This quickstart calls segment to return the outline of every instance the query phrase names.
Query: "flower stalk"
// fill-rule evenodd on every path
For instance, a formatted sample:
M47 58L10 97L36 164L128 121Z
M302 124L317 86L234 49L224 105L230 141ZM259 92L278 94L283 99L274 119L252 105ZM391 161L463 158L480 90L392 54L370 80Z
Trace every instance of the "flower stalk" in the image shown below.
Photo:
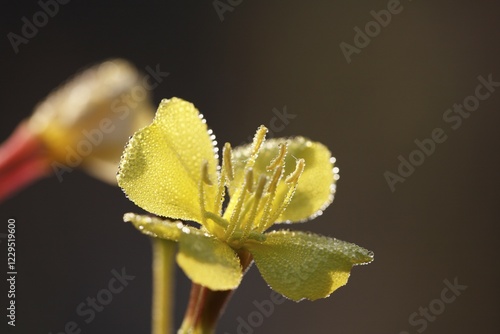
M218 321L221 316L235 289L229 290L215 291L193 282L188 305L183 322L178 334L210 334L215 333L215 329ZM238 254L244 273L249 269L253 261L252 255L246 251L242 251Z
M152 312L152 334L171 334L173 327L173 305L174 295L173 291L174 263L174 257L176 250L176 243L171 241L157 238L152 238L152 248L153 258L152 273L153 279Z
M25 122L22 122L13 133L0 147L0 203L11 195L39 179L50 175L51 171L49 161L44 153L45 149L43 143L30 131Z

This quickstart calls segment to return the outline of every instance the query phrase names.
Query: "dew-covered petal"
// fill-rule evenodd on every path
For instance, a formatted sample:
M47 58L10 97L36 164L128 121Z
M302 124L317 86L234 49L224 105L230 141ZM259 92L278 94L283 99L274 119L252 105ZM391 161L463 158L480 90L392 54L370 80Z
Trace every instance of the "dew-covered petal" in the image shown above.
M179 243L179 251L177 255L177 262L189 278L194 282L213 290L228 290L236 288L240 283L242 276L242 270L239 259L235 252L225 243L216 238L210 236L199 234L182 234Z
M270 139L265 142L260 152L254 167L254 175L265 173L271 176L271 171L266 171L266 168L279 153L279 144L287 142L288 146L288 152L285 162L285 176L293 172L296 166L296 159L305 159L305 168L299 179L297 189L289 205L282 215L278 218L277 222L302 222L322 212L332 202L335 189L335 183L336 177L333 168L333 161L330 151L322 144L303 137L295 137L293 138L282 138ZM233 153L235 176L230 188L230 194L234 194L244 178L243 168L250 154L250 145L245 145L234 149ZM280 204L280 199L284 199L288 190L288 186L283 179L277 188L276 203Z
M301 232L277 231L266 234L267 240L261 243L253 242L247 242L246 248L252 253L256 264L263 277L272 289L295 301L305 299L314 300L327 297L338 288L346 284L352 267L357 265L370 263L373 259L373 253L354 244L327 237Z
M124 216L124 222L130 222L141 232L149 236L178 242L183 233L194 234L201 234L202 232L195 228L186 225L179 221L174 221L167 219L161 219L157 217L153 217L131 213L126 213Z
M199 187L203 162L208 161L208 176L216 181L217 158L214 152L213 137L194 105L178 98L173 98L169 100L164 99L160 104L153 123L135 133L128 143L121 159L117 179L120 186L131 200L147 211L159 215L175 219L191 220L201 222L201 214L199 194ZM205 186L205 201L209 210L215 201L216 191L215 186Z

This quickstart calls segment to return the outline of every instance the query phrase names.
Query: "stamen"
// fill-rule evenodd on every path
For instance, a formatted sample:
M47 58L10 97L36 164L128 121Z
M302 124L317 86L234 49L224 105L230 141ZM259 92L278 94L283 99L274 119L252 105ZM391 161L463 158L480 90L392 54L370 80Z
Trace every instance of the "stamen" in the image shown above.
M212 220L220 226L225 229L227 228L229 224L226 220L219 216L215 214L210 212L205 212L206 218L207 218Z
M263 125L261 125L258 129L254 137L252 151L252 155L257 154L262 144L265 140L265 137L268 131L268 129Z
M223 155L222 166L218 182L218 188L217 195L215 199L214 211L220 215L222 214L222 207L224 200L226 188L227 183L233 180L234 172L233 174L232 157L232 152L230 143L225 143L223 150ZM227 181L226 177L229 179Z
M261 125L258 129L253 139L250 156L247 161L244 170L246 174L242 185L238 187L240 192L235 199L234 195L229 204L229 207L233 207L232 203L236 198L236 203L234 204L234 208L231 213L230 219L230 225L226 231L225 238L226 240L230 237L237 227L236 225L240 224L240 220L242 216L243 216L241 210L244 203L247 191L253 191L253 176L248 175L249 171L255 164L258 154L263 143L264 143L266 134L268 130L265 126ZM243 214L246 214L246 209Z
M256 160L260 149L265 140L265 137L268 130L265 126L261 125L258 129L254 137L252 145L252 150L251 155L248 160L245 168L249 168L254 166Z
M253 170L251 167L247 172L245 176L246 180L245 182L246 186L248 192L253 193L253 188L254 184L253 179Z
M220 216L222 212L222 206L224 201L225 193L225 182L226 172L224 168L222 168L219 178L218 183L218 189L217 194L215 198L214 208L214 212L218 213Z
M266 184L268 179L267 176L262 174L263 175L260 175L255 193L255 197L260 200L262 197L264 190Z
M225 143L223 151L223 169L225 169L228 177L231 182L234 178L234 172L232 162L232 149L230 143Z
M269 166L266 167L267 171L271 171L278 167L279 165L283 165L287 152L287 145L282 143L282 144L279 145L279 150L280 150L277 156L273 159L269 165Z
M257 213L261 202L266 184L268 180L266 175L262 174L259 178L255 192L253 205L248 219L242 227L243 231L243 234L241 238L241 242L243 242L247 239L252 228L254 224Z
M254 193L251 194L253 195L249 197L251 198L247 198L246 197L245 202L242 207L242 212L240 216L242 218L246 217L246 216L250 210L252 206L254 199Z
M271 183L270 184L268 190L269 193L273 193L276 191L277 185L279 182L282 176L282 173L284 168L283 166L279 166L275 171L273 174Z
M271 216L271 211L274 201L276 195L277 189L278 184L282 177L284 166L280 165L275 170L272 176L271 182L268 187L267 191L269 195L266 201L263 214L258 229L260 232L264 231L265 226L269 225L269 220Z
M209 177L208 170L208 163L205 159L202 163L201 172L201 180L199 183L200 204L201 214L201 225L205 228L213 233L216 227L215 223L216 224L224 228L226 226L221 226L221 222L211 217L215 214L206 210L205 195L205 188L208 184L208 186L212 186L213 184ZM206 218L211 218L211 221L210 221Z
M249 178L248 174L253 174L253 170L247 170L247 174L245 175L245 179L241 188L239 196L237 197L237 201L234 209L232 213L231 212L230 223L225 234L224 239L227 240L239 226L241 217L241 210L246 198L247 192L247 187L246 183Z
M298 159L296 165L296 169L286 178L285 182L288 183L296 183L301 175L305 167L305 160L303 159Z
M208 166L208 161L204 160L202 164L202 178L203 182L210 186L213 185L213 184L209 177Z
M287 193L281 205L273 214L271 218L267 224L264 229L265 230L271 226L274 222L278 220L282 213L284 212L291 201L294 195L298 185L298 181L305 167L305 159L299 159L296 165L296 169L286 178L285 182L290 185ZM271 222L271 224L268 223Z
M201 180L199 183L199 198L201 214L202 222L201 222L203 226L207 226L205 203L204 188L205 182L206 184L206 178L209 182L208 175L208 163L205 159L202 164L201 173Z
M266 201L262 218L258 227L256 228L260 231L263 231L263 228L269 224L269 220L271 215L271 211L274 201L276 194L277 187L282 177L284 168L287 151L287 146L286 142L279 145L279 153L272 161L266 169L269 171L274 169L274 172L272 176L271 182L268 187L267 192L270 194Z

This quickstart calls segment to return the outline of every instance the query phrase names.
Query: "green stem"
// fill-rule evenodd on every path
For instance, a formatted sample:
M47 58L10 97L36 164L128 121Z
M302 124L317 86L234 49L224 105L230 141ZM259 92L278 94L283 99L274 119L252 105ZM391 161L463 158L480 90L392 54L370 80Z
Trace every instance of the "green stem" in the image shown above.
M173 281L174 267L173 265L176 246L175 242L157 238L152 238L153 259L152 272L153 277L152 314L152 334L171 334L173 327L172 315L173 293Z

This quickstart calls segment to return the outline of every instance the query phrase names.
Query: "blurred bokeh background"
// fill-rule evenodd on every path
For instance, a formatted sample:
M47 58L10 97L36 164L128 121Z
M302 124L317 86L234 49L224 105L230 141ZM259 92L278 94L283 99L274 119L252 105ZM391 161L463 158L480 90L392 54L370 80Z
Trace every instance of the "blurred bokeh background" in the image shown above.
M319 1L70 1L59 5L58 12L15 52L7 34L22 35L23 17L33 23L33 15L43 10L39 2L4 1L1 12L0 140L5 140L18 123L31 114L35 105L62 82L82 68L113 57L126 58L144 73L148 66L171 74L152 91L155 106L163 98L177 96L193 102L206 117L219 142L243 143L261 123L269 125L278 110L295 116L275 136L303 135L328 145L337 159L340 176L335 202L317 220L293 228L308 230L353 242L375 251L375 263L354 269L349 284L322 301L279 304L253 333L448 333L497 332L500 294L497 253L499 224L499 155L500 86L454 129L442 118L446 111L475 93L479 76L500 82L499 5L493 1L400 1ZM62 183L54 177L40 181L0 204L1 233L6 233L7 217L17 218L17 333L61 333L69 320L77 322L83 333L147 333L150 329L150 241L121 219L124 212L142 212L126 199L120 189L100 182L79 171L66 174ZM271 291L253 267L234 296L220 322L217 333L238 333L238 317L245 319L257 309L253 302L268 300ZM107 287L113 269L124 269L136 278L88 324L76 312L78 305ZM400 155L407 159L417 147L414 141L429 138L434 128L442 128L447 137L403 183L397 182L392 192L384 173L397 173ZM346 59L340 46L343 41L355 47L356 26L364 32L366 24L375 19L371 11L387 10L388 6L395 12L384 28L370 23L372 38ZM180 323L189 292L189 282L178 269L176 291L176 324ZM440 302L445 280L468 286L452 303ZM1 240L2 260L5 264L5 240ZM422 312L430 306L427 318Z

